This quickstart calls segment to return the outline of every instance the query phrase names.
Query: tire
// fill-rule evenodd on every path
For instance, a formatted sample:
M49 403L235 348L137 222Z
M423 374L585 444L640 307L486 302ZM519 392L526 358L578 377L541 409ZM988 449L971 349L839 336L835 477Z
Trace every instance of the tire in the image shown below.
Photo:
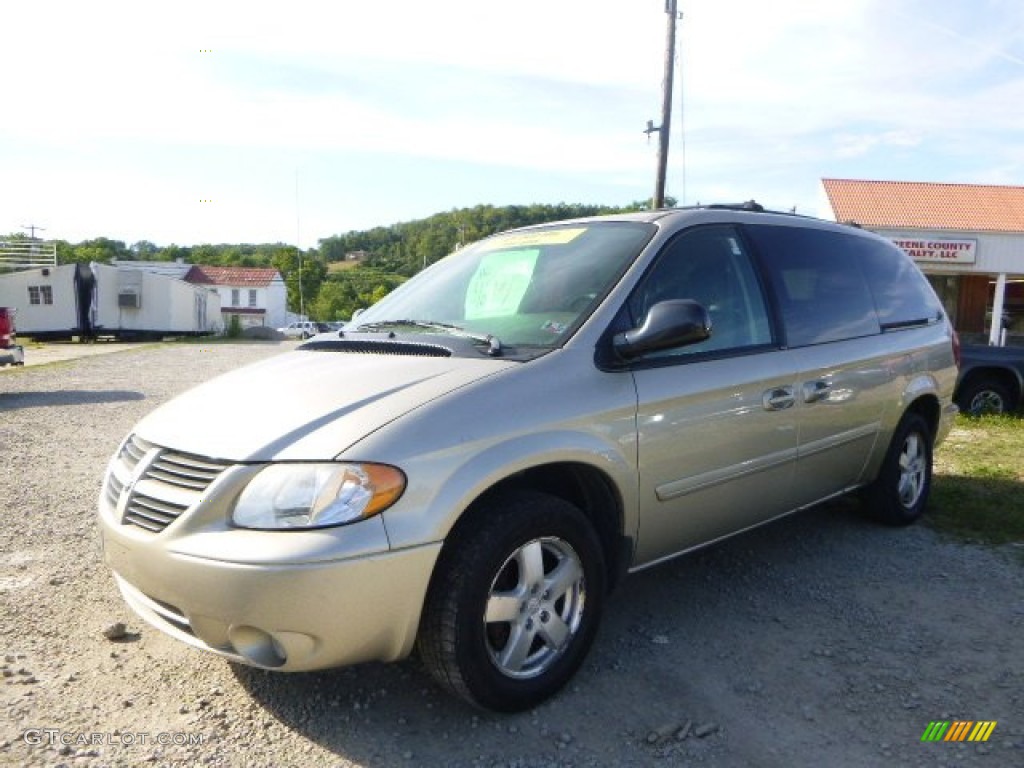
M418 652L430 674L445 688L480 708L513 713L534 707L560 690L576 672L592 644L602 613L606 583L605 561L596 533L580 510L559 498L535 492L518 492L496 496L466 527L456 532L443 551L428 594L418 638Z
M932 478L933 436L926 420L919 414L911 412L904 415L894 434L878 476L865 495L866 512L873 518L882 523L894 526L906 526L918 520L922 515L927 504Z
M1014 409L1013 395L1003 383L989 379L979 379L972 382L957 395L957 404L965 415L974 416L1008 413Z

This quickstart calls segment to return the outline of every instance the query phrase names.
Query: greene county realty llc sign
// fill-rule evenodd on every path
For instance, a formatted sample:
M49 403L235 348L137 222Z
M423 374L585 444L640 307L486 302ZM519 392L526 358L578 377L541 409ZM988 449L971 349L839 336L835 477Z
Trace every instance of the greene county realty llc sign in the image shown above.
M936 238L924 239L894 238L892 241L909 255L914 261L921 262L953 264L974 264L976 260L977 240L941 239Z

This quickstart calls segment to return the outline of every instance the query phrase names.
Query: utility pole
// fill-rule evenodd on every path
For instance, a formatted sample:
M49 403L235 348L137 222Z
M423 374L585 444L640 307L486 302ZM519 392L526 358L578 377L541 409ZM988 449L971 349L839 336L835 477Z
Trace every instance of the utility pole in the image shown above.
M36 230L43 231L46 229L33 224L28 225L21 225L21 228L24 229L29 230L31 240L35 240L35 234Z
M679 15L677 9L677 0L666 0L665 9L668 19L664 74L661 125L656 128L650 120L645 131L649 137L651 133L658 132L659 140L657 171L654 196L652 200L652 209L658 209L664 206L671 119L675 58L676 21Z

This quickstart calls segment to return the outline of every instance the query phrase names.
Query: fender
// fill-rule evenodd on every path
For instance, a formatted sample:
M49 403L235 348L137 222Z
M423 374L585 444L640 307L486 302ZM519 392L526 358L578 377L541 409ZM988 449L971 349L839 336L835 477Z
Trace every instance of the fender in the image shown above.
M524 434L493 444L482 450L466 450L462 459L444 481L440 483L437 473L443 465L452 466L450 453L444 457L425 455L403 465L409 479L409 486L401 501L382 515L393 550L443 540L467 508L489 489L520 472L542 466L560 463L574 463L592 467L608 478L623 501L623 533L628 536L636 536L638 503L637 470L634 440L623 446L590 432L567 430L554 430L538 433Z

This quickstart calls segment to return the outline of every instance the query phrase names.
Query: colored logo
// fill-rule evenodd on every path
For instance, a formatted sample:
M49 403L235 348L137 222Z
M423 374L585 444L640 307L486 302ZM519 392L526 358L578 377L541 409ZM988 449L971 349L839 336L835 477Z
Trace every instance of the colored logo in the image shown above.
M921 742L933 742L940 741L961 742L965 741L976 742L984 742L988 740L997 725L997 721L931 721L921 737Z

